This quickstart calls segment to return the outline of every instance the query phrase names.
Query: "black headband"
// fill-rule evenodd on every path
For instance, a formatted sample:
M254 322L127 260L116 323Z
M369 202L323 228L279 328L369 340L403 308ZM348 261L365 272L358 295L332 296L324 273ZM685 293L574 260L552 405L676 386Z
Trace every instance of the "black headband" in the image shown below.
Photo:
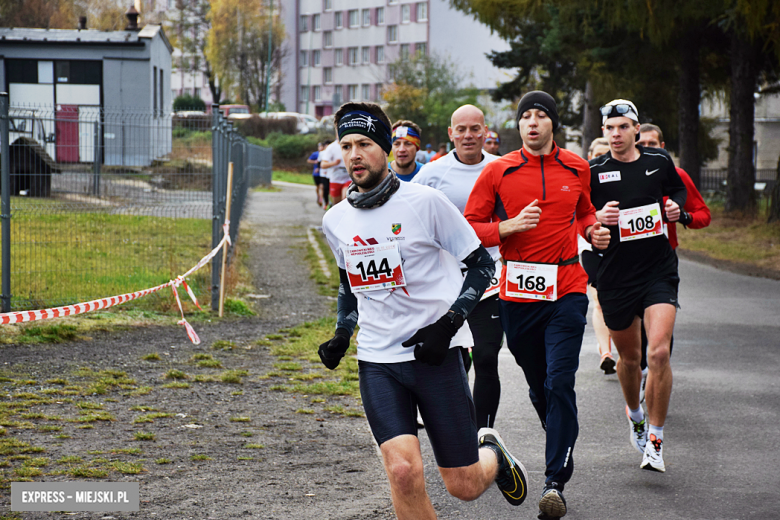
M392 148L391 133L387 125L375 116L363 111L351 111L344 115L338 122L338 136L340 141L346 135L357 133L368 137L378 144L385 152L389 154Z

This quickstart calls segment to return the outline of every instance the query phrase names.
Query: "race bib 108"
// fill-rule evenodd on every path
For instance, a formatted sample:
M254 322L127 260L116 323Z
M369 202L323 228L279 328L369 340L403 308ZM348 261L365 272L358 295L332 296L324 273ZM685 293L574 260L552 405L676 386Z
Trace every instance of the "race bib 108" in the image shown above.
M365 246L348 246L344 248L346 268L351 289L353 293L386 289L393 289L406 286L402 265L402 261L397 241L382 244Z
M557 265L528 263L508 261L507 266L505 295L510 297L552 301L557 301Z
M663 229L660 205L657 203L647 205L623 210L619 211L619 224L620 242L623 242L642 239L663 234Z

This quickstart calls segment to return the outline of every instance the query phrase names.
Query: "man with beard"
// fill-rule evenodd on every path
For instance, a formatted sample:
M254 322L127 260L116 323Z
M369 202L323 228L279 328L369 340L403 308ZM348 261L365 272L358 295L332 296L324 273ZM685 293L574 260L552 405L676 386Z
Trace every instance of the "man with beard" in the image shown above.
M424 165L413 182L426 185L441 190L462 214L471 191L484 166L498 158L482 150L482 145L487 133L483 111L472 105L463 105L453 112L448 132L455 149L440 160ZM495 421L500 399L501 387L498 370L498 356L502 346L503 332L499 319L498 283L492 284L467 320L472 338L458 338L468 371L469 357L466 347L474 345L471 353L475 371L474 398L478 427L492 427ZM500 260L499 247L492 247L487 250L496 263Z
M335 337L321 344L318 352L325 367L335 370L348 349L355 326L359 325L357 356L361 397L370 427L381 451L398 519L436 519L436 514L425 490L424 469L417 433L417 408L422 415L439 469L449 493L463 500L475 500L495 481L510 504L518 505L525 500L527 477L524 467L506 449L497 431L488 428L477 431L467 377L459 353L450 347L451 340L482 294L494 273L493 261L461 214L440 192L420 185L400 182L387 166L387 156L392 148L390 122L380 107L372 103L345 103L334 116L343 158L352 181L345 204L337 205L323 217L323 230L339 267L340 281ZM469 268L465 279L460 275L459 260Z
M524 147L487 164L472 190L464 214L486 247L498 246L505 265L500 280L500 319L507 338L508 347L523 370L529 386L529 395L546 433L546 479L539 503L539 519L560 518L568 512L562 489L572 476L574 463L573 450L579 429L574 384L586 321L588 302L586 291L587 276L578 261L578 231L597 248L607 247L610 232L596 221L594 208L590 201L590 172L586 161L570 151L558 147L553 140L553 132L559 126L555 100L546 92L532 91L523 96L518 104L517 122Z
M422 163L416 161L416 155L420 149L421 137L421 131L418 125L409 120L400 120L392 125L392 151L394 158L389 164L390 170L394 172L399 180L407 182L412 180L422 167Z

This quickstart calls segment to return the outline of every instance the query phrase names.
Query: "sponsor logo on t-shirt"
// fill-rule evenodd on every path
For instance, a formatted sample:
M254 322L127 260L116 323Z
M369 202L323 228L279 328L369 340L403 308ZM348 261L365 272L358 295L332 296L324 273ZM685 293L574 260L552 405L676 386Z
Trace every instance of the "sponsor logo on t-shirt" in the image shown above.
M401 231L402 226L401 223L393 223L391 227L391 229L394 235L398 235Z
M621 180L621 171L612 171L610 172L606 172L598 174L599 182L601 183L612 182Z

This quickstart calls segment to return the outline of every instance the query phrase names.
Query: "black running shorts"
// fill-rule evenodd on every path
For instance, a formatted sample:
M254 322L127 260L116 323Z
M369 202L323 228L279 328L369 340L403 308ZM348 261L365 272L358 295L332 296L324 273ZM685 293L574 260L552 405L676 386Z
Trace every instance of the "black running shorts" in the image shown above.
M599 302L601 306L605 323L609 329L618 331L626 329L631 326L636 316L642 317L646 308L652 305L667 303L679 308L678 293L679 277L675 273L634 287L610 290L599 289Z
M590 250L583 250L580 255L582 266L588 276L587 284L596 287L596 281L599 265L602 259L602 255Z
M417 411L418 407L431 443L438 466L443 468L466 467L479 461L475 409L459 349L451 347L442 366L431 366L416 360L398 363L379 363L359 361L359 378L361 395L365 412L374 437L379 445L400 435L417 435Z

